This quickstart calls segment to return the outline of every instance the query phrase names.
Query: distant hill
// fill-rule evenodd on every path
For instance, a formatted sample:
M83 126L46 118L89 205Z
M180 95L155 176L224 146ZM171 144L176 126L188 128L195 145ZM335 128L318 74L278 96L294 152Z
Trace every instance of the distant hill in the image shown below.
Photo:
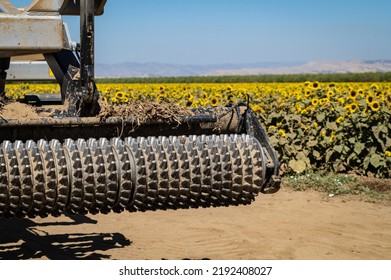
M299 62L271 62L244 64L225 64L203 65L189 65L171 64L148 62L150 63L142 63L128 62L117 64L96 64L96 77L163 77L186 76L214 76L237 75L279 74L295 74L340 73L388 72L391 72L391 60L375 60L371 61L361 60L356 61L321 61Z

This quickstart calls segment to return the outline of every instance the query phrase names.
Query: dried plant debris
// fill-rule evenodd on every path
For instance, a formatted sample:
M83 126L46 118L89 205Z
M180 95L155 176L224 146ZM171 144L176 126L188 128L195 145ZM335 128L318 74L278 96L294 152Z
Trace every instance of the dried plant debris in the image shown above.
M104 103L101 104L101 111L99 115L100 119L104 120L110 117L134 118L139 124L154 120L160 120L168 122L175 122L180 123L180 116L187 116L194 115L190 109L184 108L174 103L170 103L151 101L141 101L137 100L135 101L131 101L127 104L115 105Z
M180 116L190 116L194 113L188 108L184 108L177 104L171 103L151 101L138 101L130 101L128 104L116 105L100 102L101 110L98 116L99 120L103 122L108 118L113 117L118 117L126 119L131 118L138 124L142 124L151 121L162 121L170 123L180 123ZM4 101L0 100L0 116L4 119L13 119L22 122L32 119L45 119L48 121L52 118L53 114L52 113L61 109L64 109L63 106L45 106L46 110L42 110L42 107L37 108L21 103Z

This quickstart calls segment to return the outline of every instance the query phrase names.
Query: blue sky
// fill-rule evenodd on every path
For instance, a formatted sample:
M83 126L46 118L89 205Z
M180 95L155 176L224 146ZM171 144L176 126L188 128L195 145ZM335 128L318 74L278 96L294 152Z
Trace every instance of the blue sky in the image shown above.
M166 0L107 0L104 16L96 18L96 63L141 62L154 62L188 64L250 63L257 62L328 60L391 59L391 0L298 0L294 1L272 0ZM66 17L65 21L69 23L73 39L78 41L78 19ZM30 1L15 0L14 3Z

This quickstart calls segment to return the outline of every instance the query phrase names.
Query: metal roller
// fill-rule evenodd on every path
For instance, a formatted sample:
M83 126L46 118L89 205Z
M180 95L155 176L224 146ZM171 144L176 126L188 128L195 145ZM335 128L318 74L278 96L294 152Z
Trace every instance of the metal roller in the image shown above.
M98 100L100 96L95 83L94 66L94 16L102 14L107 0L85 0L75 1L37 0L25 9L17 9L5 0L0 0L0 111L0 218L58 216L64 214L77 214L81 215L113 212L157 210L238 205L249 205L259 193L275 193L280 189L279 161L275 150L249 104L231 104L223 108L199 108L180 112L170 107L170 114L162 114L155 110L164 104L159 104L144 115L136 107L109 108ZM27 118L16 116L4 118L1 114L1 106L10 102L5 96L7 73L12 56L29 55L23 59L33 60L41 56L45 59L61 89L57 97L31 94L18 101L40 107L33 110L36 116ZM73 43L61 15L80 15L80 43ZM46 106L54 103L62 106ZM74 139L75 135L81 139Z
M190 208L250 204L265 185L265 165L267 161L264 150L258 141L250 135L216 135L124 138L77 140L66 139L62 144L58 140L44 141L10 142L5 140L0 146L0 217L29 217L68 214L91 214L128 211L144 211L148 210Z

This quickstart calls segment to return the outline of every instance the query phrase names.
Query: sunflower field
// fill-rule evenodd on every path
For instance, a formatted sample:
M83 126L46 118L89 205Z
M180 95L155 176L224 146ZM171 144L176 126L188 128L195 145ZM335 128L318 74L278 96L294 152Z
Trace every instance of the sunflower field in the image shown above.
M301 83L179 83L157 84L97 84L103 101L114 104L125 104L134 100L152 100L162 102L174 102L186 107L226 106L231 103L248 102L266 129L270 140L277 151L281 162L281 172L286 173L300 173L310 170L330 170L336 172L354 172L358 174L375 176L381 178L391 178L391 82L369 83L321 83L317 81ZM48 84L10 84L7 90L7 97L20 98L26 93L37 92L54 93L59 91L58 85Z

